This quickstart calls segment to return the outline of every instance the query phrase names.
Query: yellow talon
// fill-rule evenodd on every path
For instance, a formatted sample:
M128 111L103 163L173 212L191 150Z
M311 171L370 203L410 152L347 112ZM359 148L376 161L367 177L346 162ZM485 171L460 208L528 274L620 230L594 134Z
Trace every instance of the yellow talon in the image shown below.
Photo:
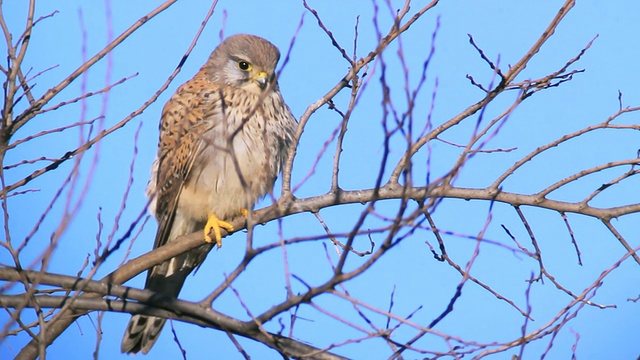
M209 234L212 229L213 231L217 247L220 248L222 245L220 228L224 228L227 232L231 232L234 230L233 226L229 223L219 219L211 213L209 213L207 222L204 228L204 238L207 243L213 242L212 238Z
M249 217L248 216L248 210L244 208L240 210L241 215L245 218Z

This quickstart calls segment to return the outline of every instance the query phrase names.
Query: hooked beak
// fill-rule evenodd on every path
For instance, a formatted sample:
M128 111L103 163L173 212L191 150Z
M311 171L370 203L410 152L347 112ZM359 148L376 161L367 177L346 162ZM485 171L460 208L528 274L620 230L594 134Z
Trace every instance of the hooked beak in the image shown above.
M267 87L269 78L267 73L263 71L260 72L254 76L254 79L257 83L259 87L263 90Z

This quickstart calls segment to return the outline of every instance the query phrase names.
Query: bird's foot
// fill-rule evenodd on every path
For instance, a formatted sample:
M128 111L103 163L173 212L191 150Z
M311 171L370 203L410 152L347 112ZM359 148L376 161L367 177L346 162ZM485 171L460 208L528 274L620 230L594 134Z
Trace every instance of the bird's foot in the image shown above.
M204 228L204 238L207 243L213 242L215 237L215 243L219 249L222 245L220 227L228 231L226 232L231 232L235 229L231 224L225 221L219 219L211 213L209 213L207 222ZM212 230L214 234L214 239L209 234Z
M249 213L248 209L244 208L240 210L241 215L246 219L247 217L248 219L248 213Z

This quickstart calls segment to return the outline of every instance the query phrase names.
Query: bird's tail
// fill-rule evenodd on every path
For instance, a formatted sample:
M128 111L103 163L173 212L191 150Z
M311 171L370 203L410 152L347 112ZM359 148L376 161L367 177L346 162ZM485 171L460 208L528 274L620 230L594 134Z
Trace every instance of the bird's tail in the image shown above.
M142 315L135 315L131 317L121 344L121 351L124 353L136 353L140 351L145 354L149 351L156 341L162 329L166 319L162 318Z
M166 262L151 269L147 277L145 288L157 292L161 297L177 298L186 278L193 270L199 266L204 259L211 248L208 243L185 254L180 255ZM129 322L122 340L121 349L122 353L135 353L140 352L147 354L157 340L162 329L166 319L152 316L142 315L133 315Z

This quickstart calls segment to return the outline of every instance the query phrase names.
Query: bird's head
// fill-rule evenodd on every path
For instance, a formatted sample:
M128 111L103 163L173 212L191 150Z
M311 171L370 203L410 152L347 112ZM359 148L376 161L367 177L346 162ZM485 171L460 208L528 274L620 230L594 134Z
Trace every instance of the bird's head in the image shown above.
M268 41L258 36L243 34L227 37L214 51L205 66L209 77L215 82L243 89L247 91L259 94L267 89L272 89L277 86L276 82L275 69L280 56L278 48Z

